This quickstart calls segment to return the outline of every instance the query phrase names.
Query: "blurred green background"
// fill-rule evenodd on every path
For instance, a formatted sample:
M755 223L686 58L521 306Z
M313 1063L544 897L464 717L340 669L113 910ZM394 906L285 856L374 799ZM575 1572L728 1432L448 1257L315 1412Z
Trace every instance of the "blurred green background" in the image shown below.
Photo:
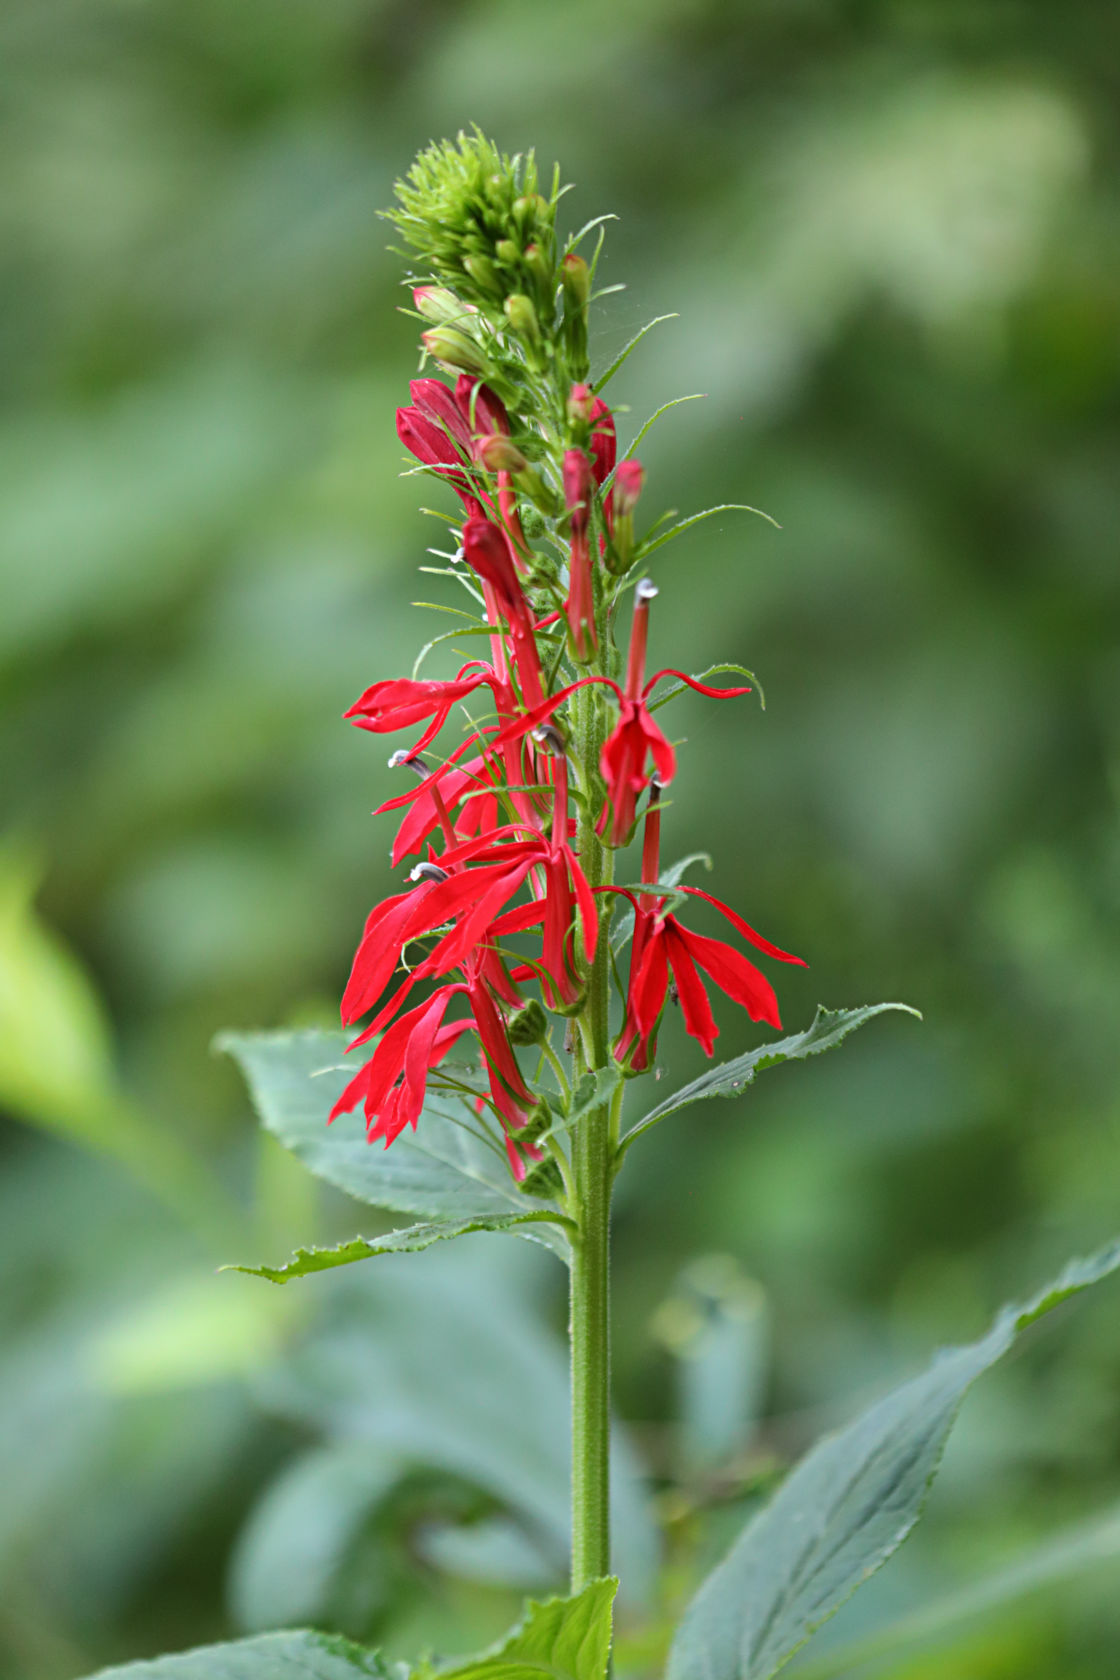
M1120 18L1095 0L720 0L559 0L555 6L412 0L6 0L0 9L0 693L0 1103L0 1673L8 1680L69 1680L105 1663L293 1620L343 1627L400 1653L467 1649L508 1622L520 1593L563 1578L564 1388L560 1270L527 1244L491 1238L279 1289L213 1270L218 1260L282 1259L296 1239L380 1228L372 1211L324 1194L258 1138L234 1067L207 1054L215 1030L330 1019L365 911L388 888L385 751L339 720L365 683L402 669L441 623L409 602L450 597L416 570L434 533L400 467L392 414L417 363L386 225L374 216L418 146L470 122L565 169L571 225L613 209L596 342L602 366L649 317L672 311L612 386L624 440L667 397L706 393L663 419L644 447L649 510L745 500L771 512L782 531L740 514L709 522L658 557L654 659L693 670L727 657L759 672L768 710L685 699L667 855L711 851L714 889L812 968L775 975L790 1030L814 1008L902 997L926 1015L880 1020L837 1055L765 1078L745 1101L689 1109L631 1153L617 1218L616 1398L653 1494L629 1501L624 1667L657 1673L666 1620L771 1478L816 1435L1064 1259L1120 1231L1118 780L1120 739ZM1120 1299L1106 1285L971 1398L921 1534L828 1632L836 1647L1120 1502ZM910 1680L1104 1680L1118 1672L1116 1559L907 1648L877 1671ZM697 1072L697 1048L671 1027L660 1050L673 1085ZM759 1034L725 1007L720 1052L745 1050Z

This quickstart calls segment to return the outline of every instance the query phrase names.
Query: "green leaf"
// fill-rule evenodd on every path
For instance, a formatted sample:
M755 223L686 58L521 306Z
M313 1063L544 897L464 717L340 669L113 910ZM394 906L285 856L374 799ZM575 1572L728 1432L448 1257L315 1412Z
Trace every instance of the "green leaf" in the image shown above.
M305 1452L288 1465L266 1490L237 1539L230 1572L230 1600L237 1625L251 1632L307 1621L330 1621L332 1592L347 1555L369 1514L397 1486L408 1462L365 1442L345 1442Z
M398 1680L398 1665L387 1665L376 1652L368 1651L342 1638L306 1631L270 1634L246 1640L205 1647L100 1671L92 1680Z
M1078 1576L1096 1564L1120 1557L1120 1506L1070 1527L996 1571L921 1606L866 1637L839 1645L824 1657L797 1668L797 1680L846 1680L853 1671L895 1656L902 1648L926 1643L959 1628L960 1624L1001 1608L1048 1586Z
M678 1631L670 1657L667 1680L768 1680L824 1621L893 1554L917 1522L958 1410L970 1385L1009 1350L1020 1332L1062 1301L1120 1268L1120 1241L1091 1257L1071 1262L1057 1280L1024 1305L1003 1308L989 1332L973 1344L941 1351L927 1371L891 1393L842 1431L821 1441L791 1474L771 1503L750 1523L726 1559L700 1588Z
M574 1088L568 1112L559 1116L553 1126L536 1141L540 1144L545 1139L564 1135L594 1111L608 1103L623 1080L624 1076L620 1065L612 1060L603 1068L585 1073Z
M361 1053L347 1063L345 1034L303 1031L259 1034L225 1033L215 1041L215 1048L231 1053L243 1070L262 1123L317 1176L372 1205L437 1221L469 1223L513 1218L506 1228L544 1243L562 1256L568 1245L561 1231L541 1220L543 1209L537 1202L528 1210L503 1157L488 1147L472 1129L457 1099L430 1094L415 1135L402 1135L387 1149L367 1142L361 1116L343 1116L328 1126L327 1115L361 1061Z
M921 1018L920 1013L906 1004L889 1002L845 1010L829 1010L819 1005L813 1021L808 1029L771 1044L760 1046L744 1055L709 1069L656 1107L633 1126L622 1139L619 1148L620 1157L638 1136L669 1115L690 1104L713 1097L736 1097L753 1082L757 1074L767 1068L820 1053L839 1044L852 1032L876 1016L888 1011L901 1011Z
M523 1621L503 1641L471 1660L440 1670L440 1680L568 1680L604 1680L610 1651L612 1603L619 1583L612 1577L592 1582L573 1598L554 1598L543 1603L530 1603Z
M367 1258L383 1254L423 1250L437 1242L480 1231L508 1231L522 1224L554 1221L562 1217L547 1211L531 1210L523 1213L455 1221L441 1221L420 1223L373 1239L358 1237L327 1248L298 1248L291 1260L279 1267L238 1265L224 1266L221 1270L244 1272L281 1285L295 1278L349 1264Z

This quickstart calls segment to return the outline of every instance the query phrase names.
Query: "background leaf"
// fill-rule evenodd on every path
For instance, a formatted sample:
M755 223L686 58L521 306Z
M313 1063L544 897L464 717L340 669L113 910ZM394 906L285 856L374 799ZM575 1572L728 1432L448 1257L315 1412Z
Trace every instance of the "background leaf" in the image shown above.
M1120 1268L1120 1242L1089 1259L1072 1261L1056 1281L1025 1305L1006 1307L980 1341L940 1353L928 1371L889 1395L844 1430L822 1441L797 1467L765 1510L754 1520L690 1605L673 1642L667 1680L768 1680L830 1615L893 1554L917 1521L961 1401L974 1380L1004 1355L1019 1333L1060 1302Z
M360 1680L392 1680L395 1670L376 1655L337 1637L304 1631L270 1634L237 1642L211 1646L101 1671L90 1680Z

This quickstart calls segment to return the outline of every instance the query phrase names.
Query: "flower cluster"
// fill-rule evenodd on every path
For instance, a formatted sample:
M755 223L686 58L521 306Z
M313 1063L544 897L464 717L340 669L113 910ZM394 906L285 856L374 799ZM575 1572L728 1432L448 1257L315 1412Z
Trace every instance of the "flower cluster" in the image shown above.
M331 1115L363 1108L370 1136L388 1143L419 1120L430 1084L461 1092L481 1122L499 1131L514 1176L530 1187L557 1109L569 1100L570 1083L552 1041L552 1015L564 1022L576 1073L597 1066L595 1016L610 1025L606 992L622 943L609 935L615 908L632 910L628 976L607 1051L629 1076L650 1068L666 1001L679 1001L685 1027L711 1055L717 1031L702 973L757 1021L780 1025L771 983L738 946L684 927L677 913L686 894L713 905L745 943L781 961L797 963L711 895L660 880L661 797L676 773L676 752L655 718L662 679L721 700L746 695L750 687L716 688L675 669L646 674L647 627L656 589L641 566L652 545L635 539L634 520L645 478L638 460L618 457L614 415L587 378L586 320L595 270L571 243L557 256L554 203L536 194L533 160L504 159L477 136L431 149L399 192L398 226L429 268L412 278L424 352L456 379L417 377L397 418L398 436L420 470L452 489L461 504L447 569L472 599L468 632L488 640L489 658L471 657L449 678L398 677L373 683L345 714L355 726L375 734L419 731L388 762L411 772L408 788L379 808L400 818L391 862L415 859L407 884L369 914L342 1002L344 1025L366 1024L354 1044L374 1046ZM642 865L638 887L614 886L611 861L641 825ZM555 1071L548 1090L518 1060L528 1045ZM625 672L614 639L632 590ZM468 720L463 739L446 744L452 717Z

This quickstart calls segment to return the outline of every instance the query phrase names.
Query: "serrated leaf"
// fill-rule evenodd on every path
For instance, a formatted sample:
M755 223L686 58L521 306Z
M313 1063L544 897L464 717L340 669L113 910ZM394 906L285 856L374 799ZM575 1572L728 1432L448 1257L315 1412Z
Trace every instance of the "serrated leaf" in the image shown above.
M206 1647L100 1671L90 1680L401 1680L401 1666L386 1664L376 1652L368 1651L343 1639L306 1630L268 1635Z
M768 1680L842 1603L892 1555L917 1522L961 1402L972 1383L1007 1352L1021 1331L1062 1301L1120 1268L1120 1241L1090 1258L1072 1261L1055 1281L1026 1304L1003 1308L988 1333L973 1344L941 1351L928 1370L884 1398L847 1428L819 1443L793 1472L764 1511L750 1523L726 1559L705 1582L683 1618L671 1651L667 1680Z
M481 1231L510 1231L519 1225L552 1221L560 1216L536 1209L525 1213L476 1218L458 1221L437 1221L421 1223L369 1239L358 1237L330 1247L299 1247L291 1260L279 1267L239 1265L230 1265L220 1269L262 1277L276 1284L283 1284L295 1278L349 1264L378 1255L423 1250L438 1242Z
M477 1657L441 1670L439 1680L543 1680L604 1680L610 1651L612 1603L619 1583L612 1577L592 1582L576 1596L528 1604L524 1619L504 1640Z
M919 1012L902 1003L887 1002L848 1010L829 1010L820 1005L809 1028L771 1044L760 1046L744 1055L709 1069L661 1103L632 1127L622 1139L619 1148L621 1155L638 1136L669 1115L690 1104L713 1097L735 1098L752 1083L760 1071L793 1060L803 1059L837 1046L852 1032L873 1018L887 1011L901 1011L922 1019Z
M346 1063L346 1035L320 1031L257 1034L225 1033L215 1041L215 1047L231 1054L243 1070L262 1123L317 1176L372 1205L433 1220L465 1222L525 1215L528 1211L503 1157L490 1149L471 1129L455 1099L430 1094L415 1134L400 1135L388 1149L368 1143L360 1116L343 1116L328 1126L327 1115L361 1060ZM533 1237L563 1255L567 1245L561 1232L545 1222L520 1227L516 1220L509 1229ZM540 1216L540 1203L530 1210Z

